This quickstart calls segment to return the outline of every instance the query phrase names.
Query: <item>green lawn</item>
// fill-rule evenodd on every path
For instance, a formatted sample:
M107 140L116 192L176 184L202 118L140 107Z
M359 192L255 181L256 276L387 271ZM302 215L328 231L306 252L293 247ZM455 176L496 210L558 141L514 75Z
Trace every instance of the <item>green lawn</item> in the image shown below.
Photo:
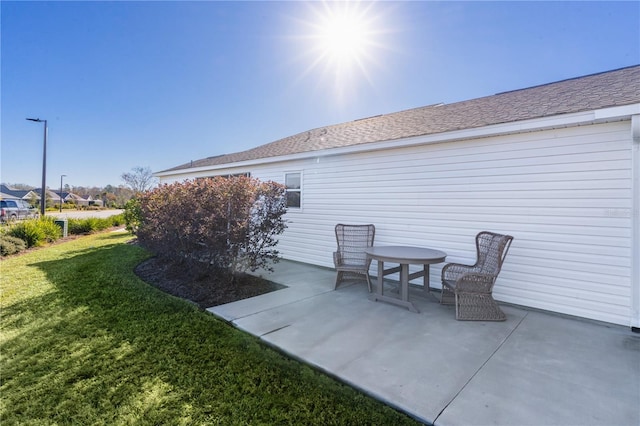
M417 424L412 419L330 378L263 345L255 338L239 331L188 303L165 294L138 279L133 272L134 267L150 255L139 247L125 243L131 238L123 233L107 233L84 237L0 261L1 292L0 355L0 424L125 424L129 425L164 424L364 424Z

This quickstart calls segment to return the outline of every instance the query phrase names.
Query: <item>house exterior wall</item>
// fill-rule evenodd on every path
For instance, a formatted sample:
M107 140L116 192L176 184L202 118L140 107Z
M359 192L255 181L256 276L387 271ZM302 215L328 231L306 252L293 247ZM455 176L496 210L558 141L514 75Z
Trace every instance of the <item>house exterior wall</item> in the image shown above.
M332 252L335 248L334 227L336 223L374 223L376 227L376 245L412 245L436 248L448 253L447 262L473 263L475 259L474 237L478 231L487 230L514 235L514 241L494 290L494 297L501 301L624 325L634 325L633 294L637 294L637 279L632 279L633 192L631 121L574 127L349 154L311 157L292 161L251 166L244 169L226 169L200 175L246 172L259 179L283 182L285 172L302 172L302 209L287 212L288 228L280 239L279 249L284 258L332 268ZM431 286L439 287L441 264L431 267ZM183 175L162 181L179 180L196 175Z

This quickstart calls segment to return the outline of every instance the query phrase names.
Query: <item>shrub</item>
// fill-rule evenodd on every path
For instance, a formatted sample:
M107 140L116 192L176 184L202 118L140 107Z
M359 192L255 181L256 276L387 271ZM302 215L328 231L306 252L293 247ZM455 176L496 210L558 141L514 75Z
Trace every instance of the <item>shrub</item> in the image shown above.
M68 233L74 235L84 234L88 234L92 232L89 221L88 223L86 219L82 219L68 218Z
M85 219L92 225L90 225L93 231L102 231L107 229L111 227L112 223L110 218L98 218L93 217Z
M42 242L53 242L57 240L62 237L62 230L59 225L56 224L53 217L46 217L34 220L42 231L44 235Z
M25 241L19 238L8 235L0 235L0 255L5 256L17 253L26 249L27 247Z
M85 234L89 234L107 229L114 226L120 226L124 221L123 213L119 215L116 215L105 218L98 218L92 217L81 219L76 219L72 218L68 219L68 233L74 235Z
M125 211L123 214L125 226L127 231L133 234L136 234L140 223L141 218L141 214L140 203L138 199L132 198L126 203L125 207Z
M124 213L122 213L117 215L111 216L107 219L110 223L110 227L114 227L123 225L125 222L125 217Z
M77 205L72 201L65 201L62 205L62 209L65 210L75 210L77 209ZM49 211L59 211L60 209L60 205L59 200L56 204L55 202L52 207L47 209Z
M60 227L54 223L53 219L49 217L45 217L39 219L25 220L12 225L6 234L18 238L24 241L28 247L38 246L45 242L52 242L58 239L62 236L62 231Z
M209 272L212 268L234 272L253 271L259 268L271 269L270 264L278 260L278 253L275 249L277 242L276 236L283 232L286 226L283 217L286 210L284 186L273 182L263 182L247 177L237 177L227 178L218 177L160 186L151 191L140 194L138 199L140 212L137 234L140 242L159 256L172 263L188 263L190 272L199 273Z
M100 219L92 217L81 219L76 219L70 218L68 221L68 232L75 235L82 234L90 234L95 232L101 230Z

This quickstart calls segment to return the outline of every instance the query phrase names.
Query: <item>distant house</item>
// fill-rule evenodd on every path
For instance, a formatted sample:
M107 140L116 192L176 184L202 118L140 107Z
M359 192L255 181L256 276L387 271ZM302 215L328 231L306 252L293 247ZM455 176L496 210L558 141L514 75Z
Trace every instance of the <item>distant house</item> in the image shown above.
M20 198L13 195L5 193L0 191L0 199L18 199Z
M76 194L67 191L51 190L50 192L54 194L51 198L54 203L60 203L61 199L65 203L71 203L80 206L84 205L88 205L88 202L82 197Z
M16 189L4 184L0 184L0 195L2 199L22 199L27 201L38 200L40 199L40 195L32 190L20 190Z
M51 205L56 203L60 203L60 198L59 191L48 189L45 192L45 196L47 199L47 206L51 208ZM39 201L40 197L41 192L42 194L41 188L37 188L32 191L37 194L38 198L37 198Z
M89 196L83 198L83 205L94 206L102 207L104 205L103 200L99 199L100 198L95 198L89 195Z
M85 197L66 191L62 191L62 193L58 190L48 190L50 200L54 203L60 203L61 197L64 203L72 203L78 206L96 206L103 207L103 201L99 199L95 199L90 195Z
M640 65L455 103L433 105L310 130L245 151L190 162L155 174L165 183L209 176L247 173L262 180L273 180L288 185L290 205L287 215L289 226L280 239L279 249L283 258L330 267L335 243L333 230L335 223L375 223L377 246L402 244L437 248L448 253L447 262L472 262L475 257L474 235L484 229L513 235L515 239L493 294L500 301L640 328ZM432 268L431 285L438 285L441 265Z

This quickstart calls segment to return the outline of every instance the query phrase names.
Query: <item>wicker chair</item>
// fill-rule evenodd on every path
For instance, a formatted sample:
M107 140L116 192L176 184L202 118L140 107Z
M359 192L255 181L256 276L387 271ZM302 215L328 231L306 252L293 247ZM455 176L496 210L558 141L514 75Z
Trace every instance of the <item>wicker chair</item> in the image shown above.
M512 241L512 236L483 231L476 235L477 260L474 265L465 265L453 263L445 265L442 270L442 291L441 304L456 304L456 320L504 321L506 317L492 296L492 290Z
M365 225L351 225L339 224L335 226L335 231L337 242L337 251L333 253L334 263L337 272L337 276L334 289L349 275L365 275L370 293L372 290L369 269L371 261L364 252L365 249L373 246L375 231L375 227L373 224Z

